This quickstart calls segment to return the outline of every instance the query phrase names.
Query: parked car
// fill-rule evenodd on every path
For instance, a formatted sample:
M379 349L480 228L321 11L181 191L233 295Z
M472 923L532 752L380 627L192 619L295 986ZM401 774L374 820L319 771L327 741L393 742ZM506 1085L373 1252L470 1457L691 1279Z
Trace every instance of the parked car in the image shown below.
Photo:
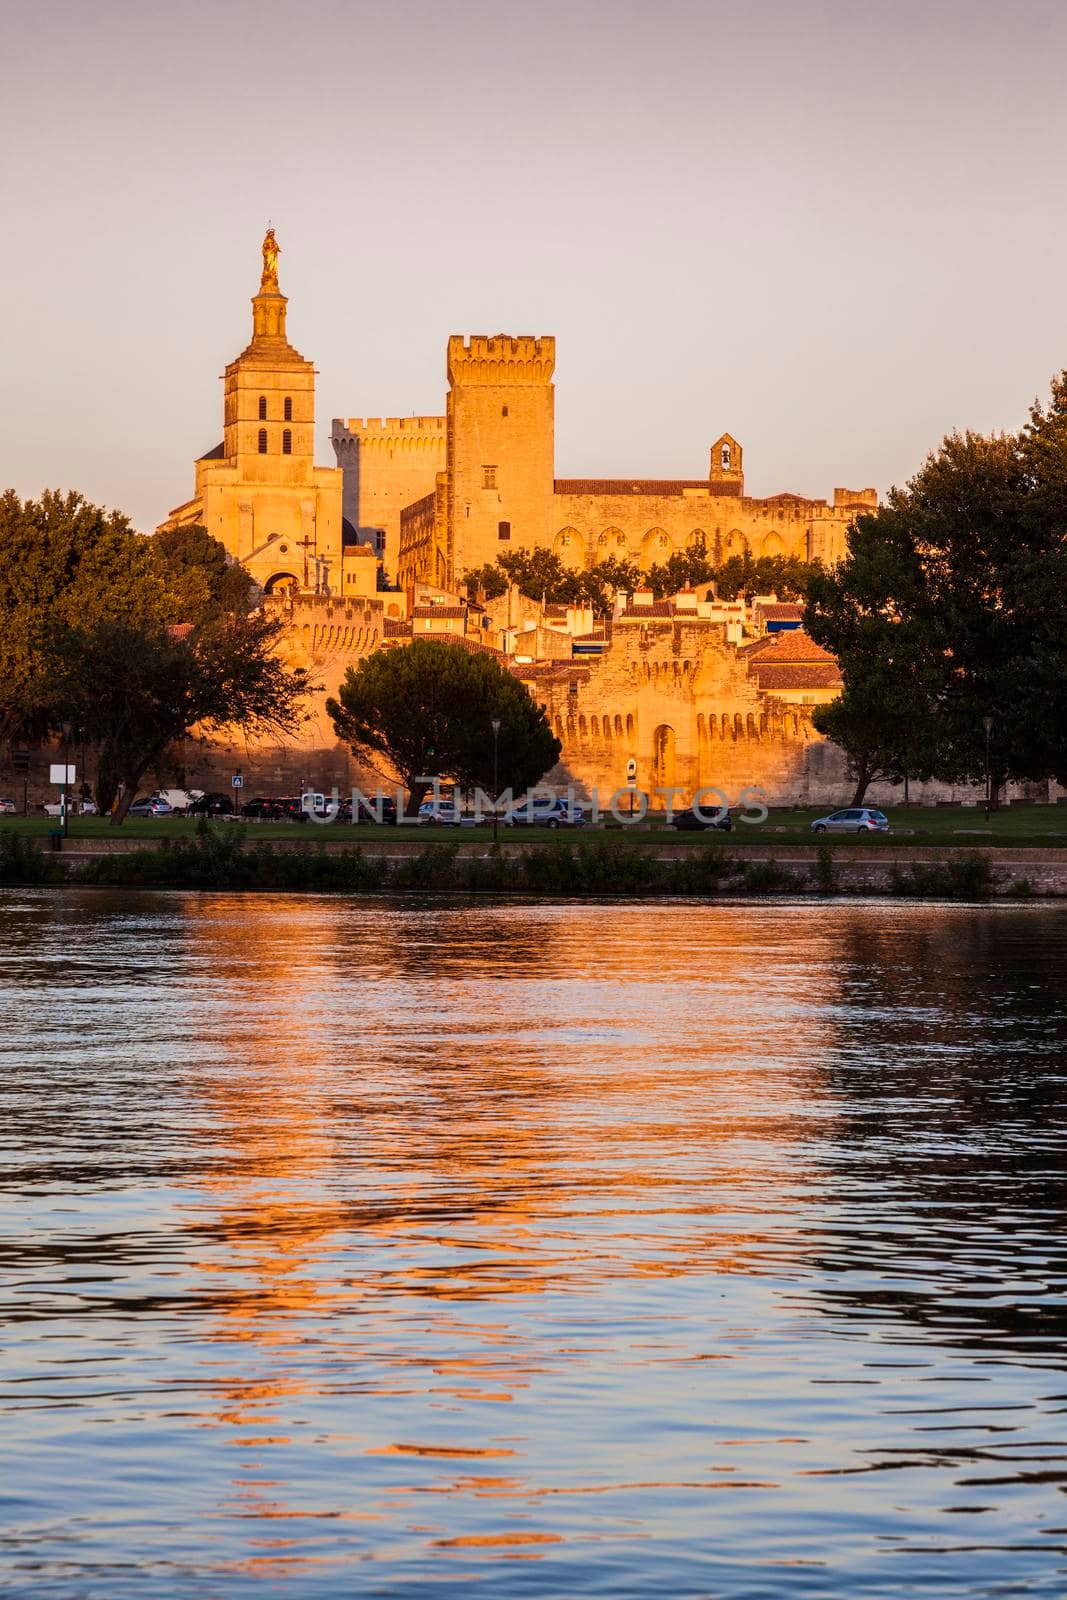
M265 797L256 797L244 803L239 810L242 817L255 820L282 820L287 814L286 803L275 798Z
M441 800L435 801L431 799L423 802L419 807L418 816L418 824L449 825L461 825L461 812L454 802Z
M127 815L134 816L143 816L166 817L174 814L174 808L160 796L138 797L128 809Z
M91 800L81 801L68 796L67 805L67 817L79 815L90 816L98 814L95 803ZM53 802L46 803L43 807L45 814L51 817L61 817L63 811L62 802L58 800ZM11 811L15 809L12 804Z
M733 826L730 812L727 808L699 807L675 813L671 824L674 828L684 831L703 831L712 830L731 831Z
M206 793L191 802L184 814L188 816L233 816L235 812L234 803L229 795L221 793Z
M14 800L4 799L0 799L0 814L15 814L16 810L16 806Z
M811 830L817 833L836 832L846 833L879 832L889 831L890 825L883 811L869 808L846 808L817 819L811 823Z
M511 807L505 819L509 826L518 824L540 826L555 829L562 827L581 827L585 825L585 812L583 807L564 798L530 797Z
M394 799L386 797L379 799L372 797L360 798L354 817L350 801L345 804L346 819L358 824L375 823L380 820L382 824L395 825L397 821L397 805Z

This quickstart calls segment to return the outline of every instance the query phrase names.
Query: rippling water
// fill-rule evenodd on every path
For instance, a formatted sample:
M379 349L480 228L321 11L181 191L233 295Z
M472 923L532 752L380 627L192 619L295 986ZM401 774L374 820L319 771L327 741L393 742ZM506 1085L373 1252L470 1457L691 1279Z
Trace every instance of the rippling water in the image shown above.
M0 893L0 1109L3 1359L0 1375L0 1591L16 1597L96 1597L599 1596L679 1597L1064 1596L1067 1586L1066 1170L1067 919L1057 910L872 905L395 905L308 898L77 893Z

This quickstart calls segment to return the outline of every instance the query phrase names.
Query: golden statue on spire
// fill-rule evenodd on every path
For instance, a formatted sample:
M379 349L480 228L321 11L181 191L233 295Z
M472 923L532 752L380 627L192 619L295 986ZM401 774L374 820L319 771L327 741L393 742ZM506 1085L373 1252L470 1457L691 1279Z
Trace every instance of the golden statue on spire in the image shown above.
M269 224L262 245L263 267L261 281L261 289L278 289L278 260L280 252L280 247L277 243L273 227Z

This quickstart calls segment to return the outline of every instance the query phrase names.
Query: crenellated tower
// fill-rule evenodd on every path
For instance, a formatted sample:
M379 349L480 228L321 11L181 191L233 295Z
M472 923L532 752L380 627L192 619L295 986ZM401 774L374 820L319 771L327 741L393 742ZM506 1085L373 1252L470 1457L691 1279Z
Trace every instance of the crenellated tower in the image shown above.
M451 335L447 344L447 368L446 549L452 584L462 583L467 572L512 549L547 545L551 542L554 476L554 338L499 334L495 337Z

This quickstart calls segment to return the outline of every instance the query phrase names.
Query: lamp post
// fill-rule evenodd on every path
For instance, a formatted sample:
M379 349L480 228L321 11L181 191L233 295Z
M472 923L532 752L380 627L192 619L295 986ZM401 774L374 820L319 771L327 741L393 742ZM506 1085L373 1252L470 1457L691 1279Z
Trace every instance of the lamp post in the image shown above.
M499 736L501 724L500 718L492 718L491 723L494 738L493 759L493 842L495 848L498 842L498 797L499 793L498 770L498 758Z
M63 747L63 783L61 787L61 797L62 831L65 839L68 835L68 821L67 780L69 771L68 758L68 745L72 730L72 723L66 720L62 725Z
M987 714L983 719L983 725L985 733L986 794L985 807L986 822L989 823L992 795L990 751L990 744L993 725L993 717Z

